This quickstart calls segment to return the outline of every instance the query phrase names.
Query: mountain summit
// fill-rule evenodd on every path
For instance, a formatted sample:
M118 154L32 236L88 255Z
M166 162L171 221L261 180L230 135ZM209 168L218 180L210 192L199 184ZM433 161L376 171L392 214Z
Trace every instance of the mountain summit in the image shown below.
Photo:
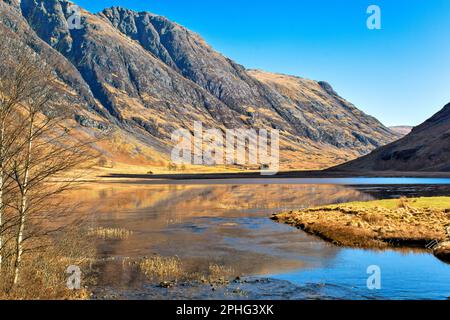
M400 137L374 118L365 114L336 93L328 83L309 80L297 77L247 69L215 51L197 34L159 15L114 7L95 14L82 10L81 29L70 29L68 22L72 3L65 0L2 0L0 4L0 37L14 37L27 44L45 60L58 61L66 73L58 72L67 89L66 99L73 105L73 119L82 126L84 134L92 135L99 131L110 131L111 140L99 144L98 148L106 157L118 163L151 166L164 166L170 161L171 133L180 128L192 129L194 121L200 121L207 127L220 129L237 128L280 129L281 169L320 169L356 158Z

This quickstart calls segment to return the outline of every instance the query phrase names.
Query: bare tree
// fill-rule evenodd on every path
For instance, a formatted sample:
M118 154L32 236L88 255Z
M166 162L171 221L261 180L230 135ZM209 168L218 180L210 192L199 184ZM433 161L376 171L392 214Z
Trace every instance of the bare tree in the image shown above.
M9 40L0 51L0 59L6 63L6 67L2 68L0 86L0 259L9 257L13 276L11 286L19 284L21 265L27 242L50 232L48 219L63 211L58 209L57 196L75 183L78 177L75 173L75 169L83 169L92 164L97 155L91 148L94 139L80 139L72 129L70 106L61 98L65 92L65 88L54 70L61 70L60 66L48 65L39 59L38 55L20 41Z
M29 93L26 87L28 82L23 80L27 77L28 70L26 61L19 61L23 56L19 46L9 37L2 38L0 45L0 61L2 61L2 68L0 68L0 272L2 267L3 257L2 250L4 243L2 234L5 218L5 209L7 205L8 191L10 191L10 182L6 171L10 160L18 153L19 149L16 144L17 139L24 128L22 123L17 120L17 106L21 104L27 97Z

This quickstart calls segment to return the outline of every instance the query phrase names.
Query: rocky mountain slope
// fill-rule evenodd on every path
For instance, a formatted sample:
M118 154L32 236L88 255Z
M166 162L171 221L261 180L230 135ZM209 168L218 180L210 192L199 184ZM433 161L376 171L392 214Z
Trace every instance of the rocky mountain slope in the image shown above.
M97 148L115 163L163 167L168 163L171 147L170 136L173 131L180 128L192 129L194 121L202 121L205 128L236 128L279 129L281 133L281 168L286 169L319 169L355 158L396 139L398 135L339 96L327 83L245 69L212 49L200 36L163 17L145 12L138 12L116 7L97 14L82 11L81 29L70 29L68 23L72 3L65 0L2 0L0 4L0 37L14 37L26 43L45 59L58 60L66 72L58 72L67 88L66 98L73 106L73 119L81 125L85 134L91 135L97 132L109 132L110 140L99 143Z
M420 125L416 127L405 137L395 142L380 148L368 155L332 169L334 170L355 171L409 171L450 172L450 104L447 104L442 110Z
M412 126L392 126L388 128L395 132L402 135L403 136L405 136L411 132L413 128Z

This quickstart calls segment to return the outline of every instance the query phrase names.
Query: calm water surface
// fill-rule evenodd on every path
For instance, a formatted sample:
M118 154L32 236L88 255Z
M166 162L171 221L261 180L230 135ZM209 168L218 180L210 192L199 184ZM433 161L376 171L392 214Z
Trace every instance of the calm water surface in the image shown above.
M311 206L381 198L394 198L403 195L411 196L450 195L450 179L386 178L354 178L350 179L276 179L264 181L244 180L178 182L93 184L78 193L86 205L82 209L90 213L92 227L119 227L134 231L129 239L99 241L97 245L101 258L120 260L127 257L135 258L157 254L165 256L178 256L188 268L194 271L214 263L229 267L248 281L213 291L209 288L201 285L169 289L160 289L147 284L142 278L125 273L113 262L105 264L101 272L99 287L106 292L112 292L120 298L157 299L203 299L207 298L254 299L376 299L380 298L397 299L447 299L450 295L450 266L438 260L425 251L415 250L389 251L377 251L341 248L336 247L289 226L273 222L268 218L274 213ZM374 291L367 289L367 268L371 265L379 265L382 271L382 289Z

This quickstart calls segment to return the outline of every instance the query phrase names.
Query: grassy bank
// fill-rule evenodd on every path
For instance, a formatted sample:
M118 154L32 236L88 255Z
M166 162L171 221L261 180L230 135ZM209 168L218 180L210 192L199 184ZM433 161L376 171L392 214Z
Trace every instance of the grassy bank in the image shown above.
M12 288L9 285L12 280L11 268L8 268L8 261L3 261L2 268L0 272L0 300L83 300L91 298L89 288L95 280L91 273L91 263L95 258L95 249L91 237L77 229L71 230L66 230L62 232L52 235L52 237L45 237L33 239L27 246L28 251L24 256L20 276L20 282ZM70 290L67 285L68 279L70 275L67 272L69 266L74 266L79 267L82 272L80 276L81 286L78 290Z
M429 198L423 198L383 200L364 202L357 202L306 209L278 214L273 216L273 220L289 224L337 245L342 246L369 248L384 248L400 246L434 249L436 255L444 260L449 260L448 231L450 227L450 197L433 197Z

